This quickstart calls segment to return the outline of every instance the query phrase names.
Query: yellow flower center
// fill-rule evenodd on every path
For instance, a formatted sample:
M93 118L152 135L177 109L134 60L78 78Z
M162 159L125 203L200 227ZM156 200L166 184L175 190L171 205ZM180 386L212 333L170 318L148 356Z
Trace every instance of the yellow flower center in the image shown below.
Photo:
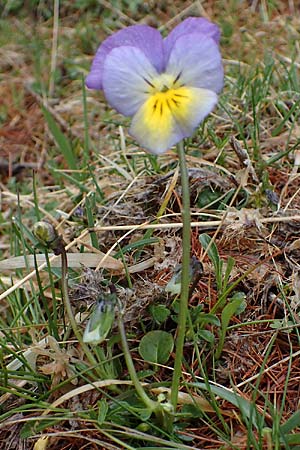
M176 76L164 73L151 80L145 80L148 85L148 98L142 107L139 113L141 130L143 126L144 132L153 134L162 139L166 139L171 133L175 123L179 123L183 125L188 121L190 107L193 101L194 97L193 91L184 85L180 79L181 73Z
M145 113L146 123L153 128L159 125L160 127L164 126L169 127L172 116L177 116L184 117L187 110L187 106L191 98L189 90L180 81L180 72L177 77L166 73L162 73L158 77L151 79L151 83L146 80L150 87L149 92L150 96L145 105Z
M144 105L144 115L145 125L151 129L154 130L158 128L163 132L165 130L166 134L171 126L171 121L177 118L184 121L185 117L187 116L188 110L192 97L190 90L184 86L176 89L167 87L167 85L165 90L163 85L160 91L154 91Z

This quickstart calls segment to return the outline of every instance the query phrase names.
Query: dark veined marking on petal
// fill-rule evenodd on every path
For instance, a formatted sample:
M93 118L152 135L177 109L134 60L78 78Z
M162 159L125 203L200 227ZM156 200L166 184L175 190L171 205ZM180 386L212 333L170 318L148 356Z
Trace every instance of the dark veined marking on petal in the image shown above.
M170 111L171 111L171 106L168 99L166 99L166 103Z
M153 113L155 113L157 107L158 101L157 99L153 105Z
M177 108L178 106L179 108L180 103L181 102L177 101L172 97L171 99Z
M179 73L173 82L173 85L176 84L176 83L179 79L181 77L182 71L180 72Z
M184 98L188 98L188 96L176 93L174 93L173 96L176 97Z
M160 107L160 115L163 116L163 102L161 102Z
M142 77L145 82L150 86L153 88L155 88L155 86L148 80L144 77Z

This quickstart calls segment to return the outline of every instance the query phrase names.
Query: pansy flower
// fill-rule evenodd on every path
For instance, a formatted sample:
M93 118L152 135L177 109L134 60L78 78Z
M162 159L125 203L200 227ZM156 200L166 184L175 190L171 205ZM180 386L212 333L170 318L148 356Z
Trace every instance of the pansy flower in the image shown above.
M152 153L161 154L184 138L191 136L198 125L212 110L217 102L217 94L221 91L223 84L223 68L218 45L220 33L216 25L203 18L188 18L172 30L164 40L159 31L146 25L129 26L108 37L99 47L92 64L91 70L86 80L87 88L102 90L109 104L121 114L132 117L131 127L129 131L139 144Z

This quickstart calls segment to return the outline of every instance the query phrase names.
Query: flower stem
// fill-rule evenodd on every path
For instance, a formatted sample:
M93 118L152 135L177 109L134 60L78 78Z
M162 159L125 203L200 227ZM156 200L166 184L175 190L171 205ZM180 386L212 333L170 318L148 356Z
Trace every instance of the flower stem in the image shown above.
M68 293L68 285L67 278L68 280L67 267L68 267L67 262L67 257L65 248L62 243L59 250L60 256L61 254L62 268L61 289L64 306L67 312L68 318L74 333L79 343L91 365L97 367L97 362L86 345L83 341L82 335L77 325L73 312Z
M121 308L119 305L118 322L118 326L120 334L123 351L127 367L129 374L137 393L147 408L152 412L156 412L160 405L156 402L150 399L146 393L138 378L131 356L127 341L125 329L121 313Z
M175 359L171 390L171 403L175 412L177 404L179 386L182 373L181 368L186 327L189 293L190 269L191 230L190 199L189 181L183 142L182 142L177 145L177 151L179 158L181 180L182 192L182 220L183 224L182 233L182 261L181 284L181 292L179 308L178 323Z
M73 312L68 293L68 266L67 255L64 242L61 236L58 235L56 230L51 223L42 220L35 223L33 229L33 233L40 243L45 247L52 250L55 255L61 255L61 265L62 269L61 278L61 290L64 307L67 313L71 326L76 337L87 358L92 366L97 366L97 362L83 341L81 333L77 325Z

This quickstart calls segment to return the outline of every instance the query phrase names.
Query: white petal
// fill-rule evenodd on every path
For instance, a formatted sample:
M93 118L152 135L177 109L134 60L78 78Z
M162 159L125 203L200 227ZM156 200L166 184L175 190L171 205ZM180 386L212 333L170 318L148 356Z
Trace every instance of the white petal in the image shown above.
M130 116L134 115L141 105L146 101L149 96L149 92L151 89L151 80L159 75L156 70L141 50L135 47L127 46L122 46L114 49L109 53L105 60L103 76L103 89L107 100L110 105L123 115Z
M212 90L217 93L221 92L224 77L221 57L218 46L213 39L200 33L192 33L181 36L177 39L171 51L166 71L167 73L172 75L176 79L179 75L178 84Z

